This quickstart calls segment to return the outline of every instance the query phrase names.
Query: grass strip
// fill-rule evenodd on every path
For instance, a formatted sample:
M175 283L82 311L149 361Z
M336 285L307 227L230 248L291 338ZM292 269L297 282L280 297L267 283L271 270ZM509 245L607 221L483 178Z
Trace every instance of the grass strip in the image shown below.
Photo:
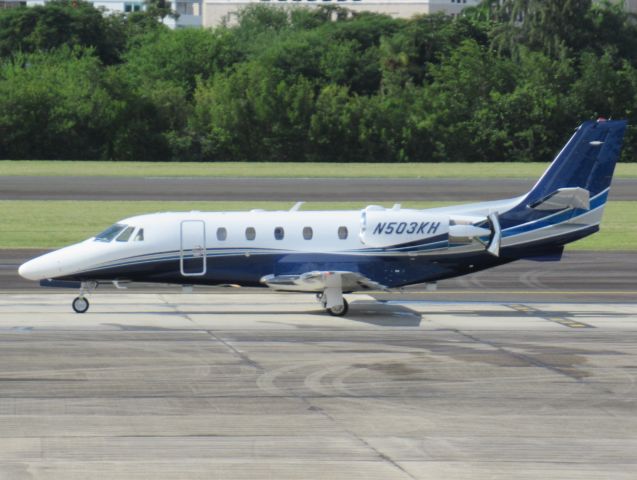
M252 201L230 202L128 201L21 201L0 201L0 248L55 248L77 242L94 235L116 221L135 215L163 211L187 211L191 210L210 211L246 210L257 208L269 210L288 209L292 206L292 202L256 202ZM637 250L637 201L614 201L607 205L601 233L592 236L572 244L567 248L577 250L595 250L606 251ZM358 209L365 207L363 202L309 202L303 206L303 210ZM403 208L429 208L453 204L448 202L404 202ZM391 202L384 205L391 208Z
M523 163L505 162L483 163L301 163L266 162L257 163L237 162L195 163L191 162L119 162L97 161L23 161L1 160L0 165L0 176L98 176L171 177L241 177L324 178L539 178L549 163ZM620 178L637 178L637 163L625 163L618 165L616 176Z

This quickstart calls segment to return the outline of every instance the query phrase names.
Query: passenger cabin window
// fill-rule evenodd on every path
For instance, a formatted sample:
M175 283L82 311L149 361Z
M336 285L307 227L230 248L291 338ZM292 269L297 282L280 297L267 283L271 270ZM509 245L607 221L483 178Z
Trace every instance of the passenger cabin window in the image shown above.
M135 229L135 227L129 226L117 237L116 241L119 242L126 242L129 240Z
M303 230L303 238L306 240L311 240L313 237L313 229L310 227L304 227Z
M227 232L226 228L222 227L221 227L217 229L216 236L218 241L225 241L227 238Z
M338 229L338 238L342 240L344 240L348 238L348 230L346 226L340 226Z
M112 241L116 236L126 228L126 225L118 224L114 224L99 234L95 236L95 241L108 242Z
M276 227L274 230L274 238L277 240L283 240L284 236L284 231L283 227Z
M142 228L140 228L136 234L133 240L134 241L144 241L144 229Z
M256 237L256 232L254 228L252 227L248 227L247 229L246 227L245 233L246 239L250 241L254 240Z

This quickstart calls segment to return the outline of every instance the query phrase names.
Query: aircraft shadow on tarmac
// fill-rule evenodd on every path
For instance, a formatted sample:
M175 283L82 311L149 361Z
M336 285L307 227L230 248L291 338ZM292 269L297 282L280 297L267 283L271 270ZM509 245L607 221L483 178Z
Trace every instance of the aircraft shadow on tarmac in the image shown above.
M331 317L322 309L314 309L301 312L297 310L270 310L266 307L259 311L249 310L227 310L223 309L199 311L192 311L186 308L182 309L177 307L175 311L124 311L108 312L112 315L140 315L182 316L195 317L202 315L250 315L255 317L276 315L289 316L302 314L332 318L336 318L344 322L352 321L387 327L418 327L423 319L421 314L403 305L364 301L355 301L350 304L349 313L344 317ZM137 329L132 325L125 325L117 323L108 323L108 325L124 329ZM171 330L169 327L164 330ZM148 327L139 327L145 329Z
M403 305L378 302L373 302L361 300L350 303L349 313L341 319L371 324L376 326L395 327L419 327L422 320L422 314Z

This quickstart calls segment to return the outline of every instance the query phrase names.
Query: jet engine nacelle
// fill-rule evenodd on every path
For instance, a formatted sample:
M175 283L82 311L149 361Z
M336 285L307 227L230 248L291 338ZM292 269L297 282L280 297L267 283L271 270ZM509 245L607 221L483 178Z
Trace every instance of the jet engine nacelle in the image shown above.
M429 215L421 211L396 209L388 210L375 207L367 207L361 214L361 228L360 237L362 242L370 247L381 248L393 247L408 244L428 245L437 248L444 248L448 247L449 231L449 217Z
M360 238L363 243L373 248L384 248L402 246L429 246L436 249L448 247L449 242L469 243L485 237L489 238L493 234L493 229L475 226L487 223L487 217L481 217L433 215L417 210L387 209L374 206L370 206L361 212L361 227Z

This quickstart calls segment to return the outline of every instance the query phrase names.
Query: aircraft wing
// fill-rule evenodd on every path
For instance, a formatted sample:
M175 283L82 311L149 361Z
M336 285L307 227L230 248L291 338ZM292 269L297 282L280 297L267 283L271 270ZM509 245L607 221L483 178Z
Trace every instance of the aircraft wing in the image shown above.
M371 290L388 290L387 287L366 277L360 273L347 271L312 271L297 275L269 275L262 278L260 282L275 290L288 291L319 292L323 292L327 289L337 288L344 292L349 292Z

